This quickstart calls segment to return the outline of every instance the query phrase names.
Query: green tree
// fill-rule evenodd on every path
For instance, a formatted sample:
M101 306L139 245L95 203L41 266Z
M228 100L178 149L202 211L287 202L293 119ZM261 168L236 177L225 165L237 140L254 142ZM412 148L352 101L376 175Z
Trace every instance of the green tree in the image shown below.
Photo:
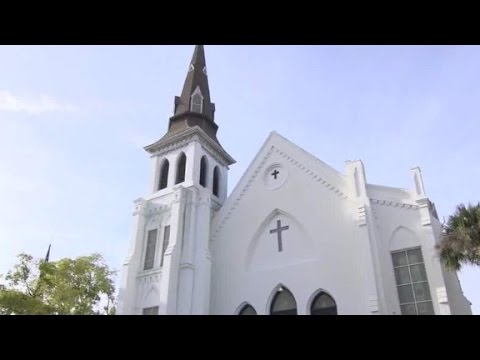
M465 206L463 203L457 206L455 213L450 217L444 227L444 234L443 238L437 247L441 259L449 269L458 270L464 265L480 265L480 202L479 204Z
M43 260L35 259L31 256L26 254L20 254L18 263L4 277L8 284L0 285L0 314L49 314L72 315L109 314L115 313L114 300L114 293L115 289L113 279L115 272L109 269L101 255L97 254L70 259L66 258L55 262L48 262ZM103 310L99 310L100 304L104 304Z

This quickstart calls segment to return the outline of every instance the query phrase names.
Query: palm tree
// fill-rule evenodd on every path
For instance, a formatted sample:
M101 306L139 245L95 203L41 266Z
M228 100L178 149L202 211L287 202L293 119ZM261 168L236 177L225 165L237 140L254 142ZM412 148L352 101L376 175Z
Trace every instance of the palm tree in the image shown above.
M464 265L468 264L473 265L480 265L480 202L479 204L466 206L463 204L458 205L454 214L450 216L444 228L444 235L442 240L437 246L441 259L448 269L459 270Z

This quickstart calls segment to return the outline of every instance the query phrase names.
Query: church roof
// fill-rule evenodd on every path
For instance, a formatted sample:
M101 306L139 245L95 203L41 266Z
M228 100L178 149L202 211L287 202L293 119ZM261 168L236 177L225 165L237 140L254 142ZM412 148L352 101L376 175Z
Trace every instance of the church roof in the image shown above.
M214 104L211 103L208 79L205 56L204 45L196 45L185 81L181 95L176 101L175 112L175 116L181 115L190 111L191 99L192 95L198 88L203 96L203 106L201 114L205 116L209 120L213 122L214 120Z
M203 45L196 45L183 87L180 97L176 96L174 100L174 115L170 118L168 130L164 136L159 142L166 140L187 130L196 126L200 128L214 141L221 146L216 136L218 129L218 125L214 122L215 104L211 102L206 63L205 56L205 50ZM145 148L148 152L149 145Z

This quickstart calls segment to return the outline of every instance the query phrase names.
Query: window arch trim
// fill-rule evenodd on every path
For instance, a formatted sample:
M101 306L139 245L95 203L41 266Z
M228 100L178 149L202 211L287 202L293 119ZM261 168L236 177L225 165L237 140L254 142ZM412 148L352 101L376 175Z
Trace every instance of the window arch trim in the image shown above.
M209 187L208 186L208 170L209 166L207 156L205 155L203 155L200 160L200 173L199 184L205 188Z
M254 307L249 303L247 302L243 302L238 307L235 312L235 315L243 315L242 312L247 308L251 308L255 313L254 315L258 315L258 313ZM252 315L254 314L250 314Z
M160 168L158 182L158 186L157 190L159 191L164 189L168 187L170 168L170 164L169 160L166 158L164 159L163 159L160 165Z
M272 310L273 306L278 294L279 294L281 289L283 289L283 291L287 291L292 297L295 303L295 314L277 314L280 315L298 315L298 304L296 299L292 291L286 286L282 284L278 284L274 289L270 295L269 300L267 304L267 314L272 315ZM284 310L287 311L294 311L292 310Z
M182 151L177 157L176 164L175 185L185 182L186 176L187 162L187 158L186 154ZM184 161L184 164L182 165L181 161Z
M197 86L196 90L192 93L190 100L190 111L192 112L201 113L203 112L204 102L204 97L199 87ZM195 101L199 99L201 101Z
M219 169L218 165L214 167L213 171L212 190L213 195L217 196L215 197L220 197L221 177L220 169Z
M323 294L324 294L330 297L335 304L336 313L338 316L338 305L336 301L334 296L329 292L323 289L318 289L311 295L307 303L307 314L309 315L313 315L312 312L312 307L316 299Z

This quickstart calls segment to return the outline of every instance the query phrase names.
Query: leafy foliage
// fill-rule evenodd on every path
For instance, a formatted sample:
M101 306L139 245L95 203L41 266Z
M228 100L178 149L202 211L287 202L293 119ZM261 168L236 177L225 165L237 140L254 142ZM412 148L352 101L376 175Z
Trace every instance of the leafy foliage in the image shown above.
M442 240L437 247L440 257L446 266L451 269L458 270L464 265L468 264L473 265L480 265L480 202L479 204L465 206L463 203L457 206L455 213L449 218L446 225L444 225L444 235Z
M114 285L112 277L116 274L105 263L101 255L97 254L70 259L66 258L55 262L47 262L43 260L36 260L28 254L18 254L19 262L15 265L13 270L8 272L5 277L9 285L0 285L0 314L52 314L69 315L114 314ZM107 301L103 312L96 310L103 301Z

